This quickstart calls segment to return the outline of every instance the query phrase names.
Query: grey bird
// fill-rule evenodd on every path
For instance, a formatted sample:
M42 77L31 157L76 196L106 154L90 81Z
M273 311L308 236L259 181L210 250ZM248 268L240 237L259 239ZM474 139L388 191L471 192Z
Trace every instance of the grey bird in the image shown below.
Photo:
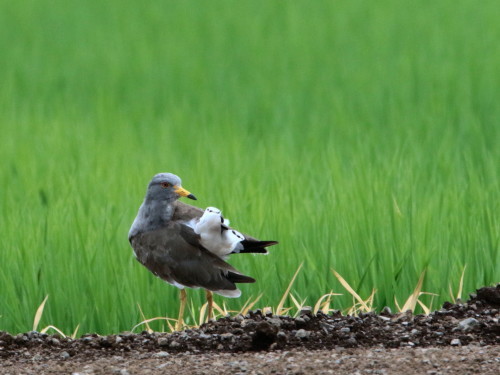
M200 244L200 235L194 231L193 224L205 213L202 209L177 201L181 196L196 200L195 196L181 186L181 178L171 173L159 173L153 177L148 186L145 198L131 227L128 236L131 245L137 260L156 276L173 285L180 288L180 301L179 318L176 325L177 330L182 329L186 296L185 287L194 288L205 288L208 305L208 319L212 314L212 292L227 297L235 298L241 296L241 291L236 287L235 283L254 283L255 279L245 275L220 258L217 254L206 249ZM266 247L279 243L275 241L260 241L252 237L244 235L244 249L238 253L267 253Z

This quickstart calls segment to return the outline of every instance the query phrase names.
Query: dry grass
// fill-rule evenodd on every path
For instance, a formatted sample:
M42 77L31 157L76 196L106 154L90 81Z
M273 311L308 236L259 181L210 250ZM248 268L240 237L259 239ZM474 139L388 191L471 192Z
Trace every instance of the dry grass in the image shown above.
M276 315L287 315L298 316L306 307L306 299L300 300L292 293L292 287L302 267L302 263L292 277L286 289L276 307L268 306L261 308L263 314L272 313ZM353 298L353 304L342 312L347 315L354 315L374 311L373 303L376 292L375 287L367 298L363 299L339 273L332 269L332 272L340 283ZM431 313L433 298L427 306L419 299L423 295L430 295L434 298L437 294L421 291L427 270L423 270L412 292L401 307L395 297L395 305L400 313L408 311L415 312L416 307L420 306L425 315ZM256 306L263 294L261 294L256 297L247 299L240 310L229 310L224 302L221 306L214 301L213 305L213 320L232 315L245 315ZM179 319L167 317L160 317L146 318L140 305L138 305L139 312L142 320L131 328L132 332L141 327L149 333L155 332L150 323L159 321L167 323L160 331L174 332ZM332 289L330 292L323 295L314 303L312 310L315 315L320 311L326 315L336 310L333 307L334 297L343 295L339 293L334 293ZM197 328L208 321L207 316L207 302L198 309L191 304L192 318L194 324L188 325L184 323L183 328ZM46 296L36 311L33 322L33 330L36 331L41 320L49 296ZM45 333L52 330L64 337L76 338L79 328L79 324L71 335L67 335L60 329L53 325L48 325L39 332ZM453 302L461 298L465 268L464 266L460 279L456 296L452 293L452 289L450 284L450 292ZM287 300L292 303L286 306Z

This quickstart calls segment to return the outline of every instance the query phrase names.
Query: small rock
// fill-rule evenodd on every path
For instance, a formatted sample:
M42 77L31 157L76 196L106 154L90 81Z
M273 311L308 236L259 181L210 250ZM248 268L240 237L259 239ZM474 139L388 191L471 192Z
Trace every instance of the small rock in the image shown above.
M453 346L461 346L461 341L458 339L453 339L452 341L451 339L450 345Z
M296 326L297 325L305 325L306 321L303 317L299 317L295 319Z
M311 333L310 331L307 331L303 329L299 329L295 334L295 337L298 338L303 339L309 337Z
M241 321L240 326L243 328L247 328L251 329L255 327L257 324L254 320L250 319L245 319Z
M346 343L351 346L355 346L357 345L357 341L354 337L350 337L347 341L346 339Z
M313 308L310 306L303 306L301 310L300 311L299 315L307 315L311 314L311 316L313 312Z
M282 342L286 342L287 340L287 335L284 331L280 331L277 333L277 337L278 341Z
M170 343L168 339L164 337L158 339L158 345L162 347L168 346Z
M271 324L279 328L281 327L282 323L280 319L278 318L268 318L267 321Z
M15 336L14 341L19 344L22 344L28 342L29 340L27 336L22 334L19 334Z
M181 345L180 343L176 341L172 341L169 345L170 348L174 349L180 347Z
M478 320L474 318L468 318L459 322L457 328L461 330L466 332L471 330L478 326L480 324Z
M224 340L229 340L235 336L231 333L227 332L228 333L224 333L220 335L221 339Z
M170 355L169 353L164 351L160 351L160 352L154 354L153 357L160 358L164 358L169 356Z
M60 355L61 358L65 360L66 359L70 358L70 355L67 351L63 351Z
M340 332L345 333L349 333L351 332L350 328L346 327L343 328L342 329L341 327Z
M327 333L328 333L333 330L334 327L331 325L327 323L323 322L321 322L320 325L324 332Z

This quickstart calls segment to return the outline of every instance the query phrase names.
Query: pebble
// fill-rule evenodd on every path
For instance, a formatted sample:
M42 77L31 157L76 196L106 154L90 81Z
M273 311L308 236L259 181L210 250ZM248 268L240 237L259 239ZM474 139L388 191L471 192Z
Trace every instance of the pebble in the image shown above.
M461 346L461 341L458 339L453 339L452 341L451 339L450 345L453 346Z
M169 346L170 348L174 349L180 347L181 345L180 343L176 341L172 341Z
M170 343L169 339L168 339L164 337L158 339L158 345L162 347L164 346L168 346Z
M313 308L310 306L303 306L301 310L300 311L299 315L303 315L312 314L313 312Z
M303 329L299 329L295 334L295 337L298 338L303 339L309 337L311 333L310 331L307 331Z
M306 321L303 317L299 317L295 319L296 326L297 325L305 325Z
M231 340L229 339L233 338L234 335L233 334L228 332L229 333L224 333L219 336L224 340Z
M382 309L381 313L383 314L392 315L392 309L391 311L390 307L386 306Z
M461 330L466 332L471 330L480 325L479 321L477 319L473 318L468 318L459 322L457 328Z
M282 323L280 319L278 318L267 318L266 320L271 324L279 328L280 326L281 328Z
M345 341L350 345L353 346L357 345L357 341L354 337L351 337Z
M169 353L164 351L160 351L160 352L153 354L153 357L160 358L164 358L170 356L170 354Z

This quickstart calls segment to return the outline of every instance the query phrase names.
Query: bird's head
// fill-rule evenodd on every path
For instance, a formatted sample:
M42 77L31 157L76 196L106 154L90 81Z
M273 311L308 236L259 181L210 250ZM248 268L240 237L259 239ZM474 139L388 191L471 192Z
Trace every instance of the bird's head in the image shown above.
M219 208L213 207L207 207L205 210L206 213L210 213L214 214L219 215L221 214L221 210L217 209Z
M147 199L154 200L164 200L172 202L182 197L186 197L191 199L196 200L195 196L181 186L181 179L177 176L171 173L159 173L153 177L148 186Z

